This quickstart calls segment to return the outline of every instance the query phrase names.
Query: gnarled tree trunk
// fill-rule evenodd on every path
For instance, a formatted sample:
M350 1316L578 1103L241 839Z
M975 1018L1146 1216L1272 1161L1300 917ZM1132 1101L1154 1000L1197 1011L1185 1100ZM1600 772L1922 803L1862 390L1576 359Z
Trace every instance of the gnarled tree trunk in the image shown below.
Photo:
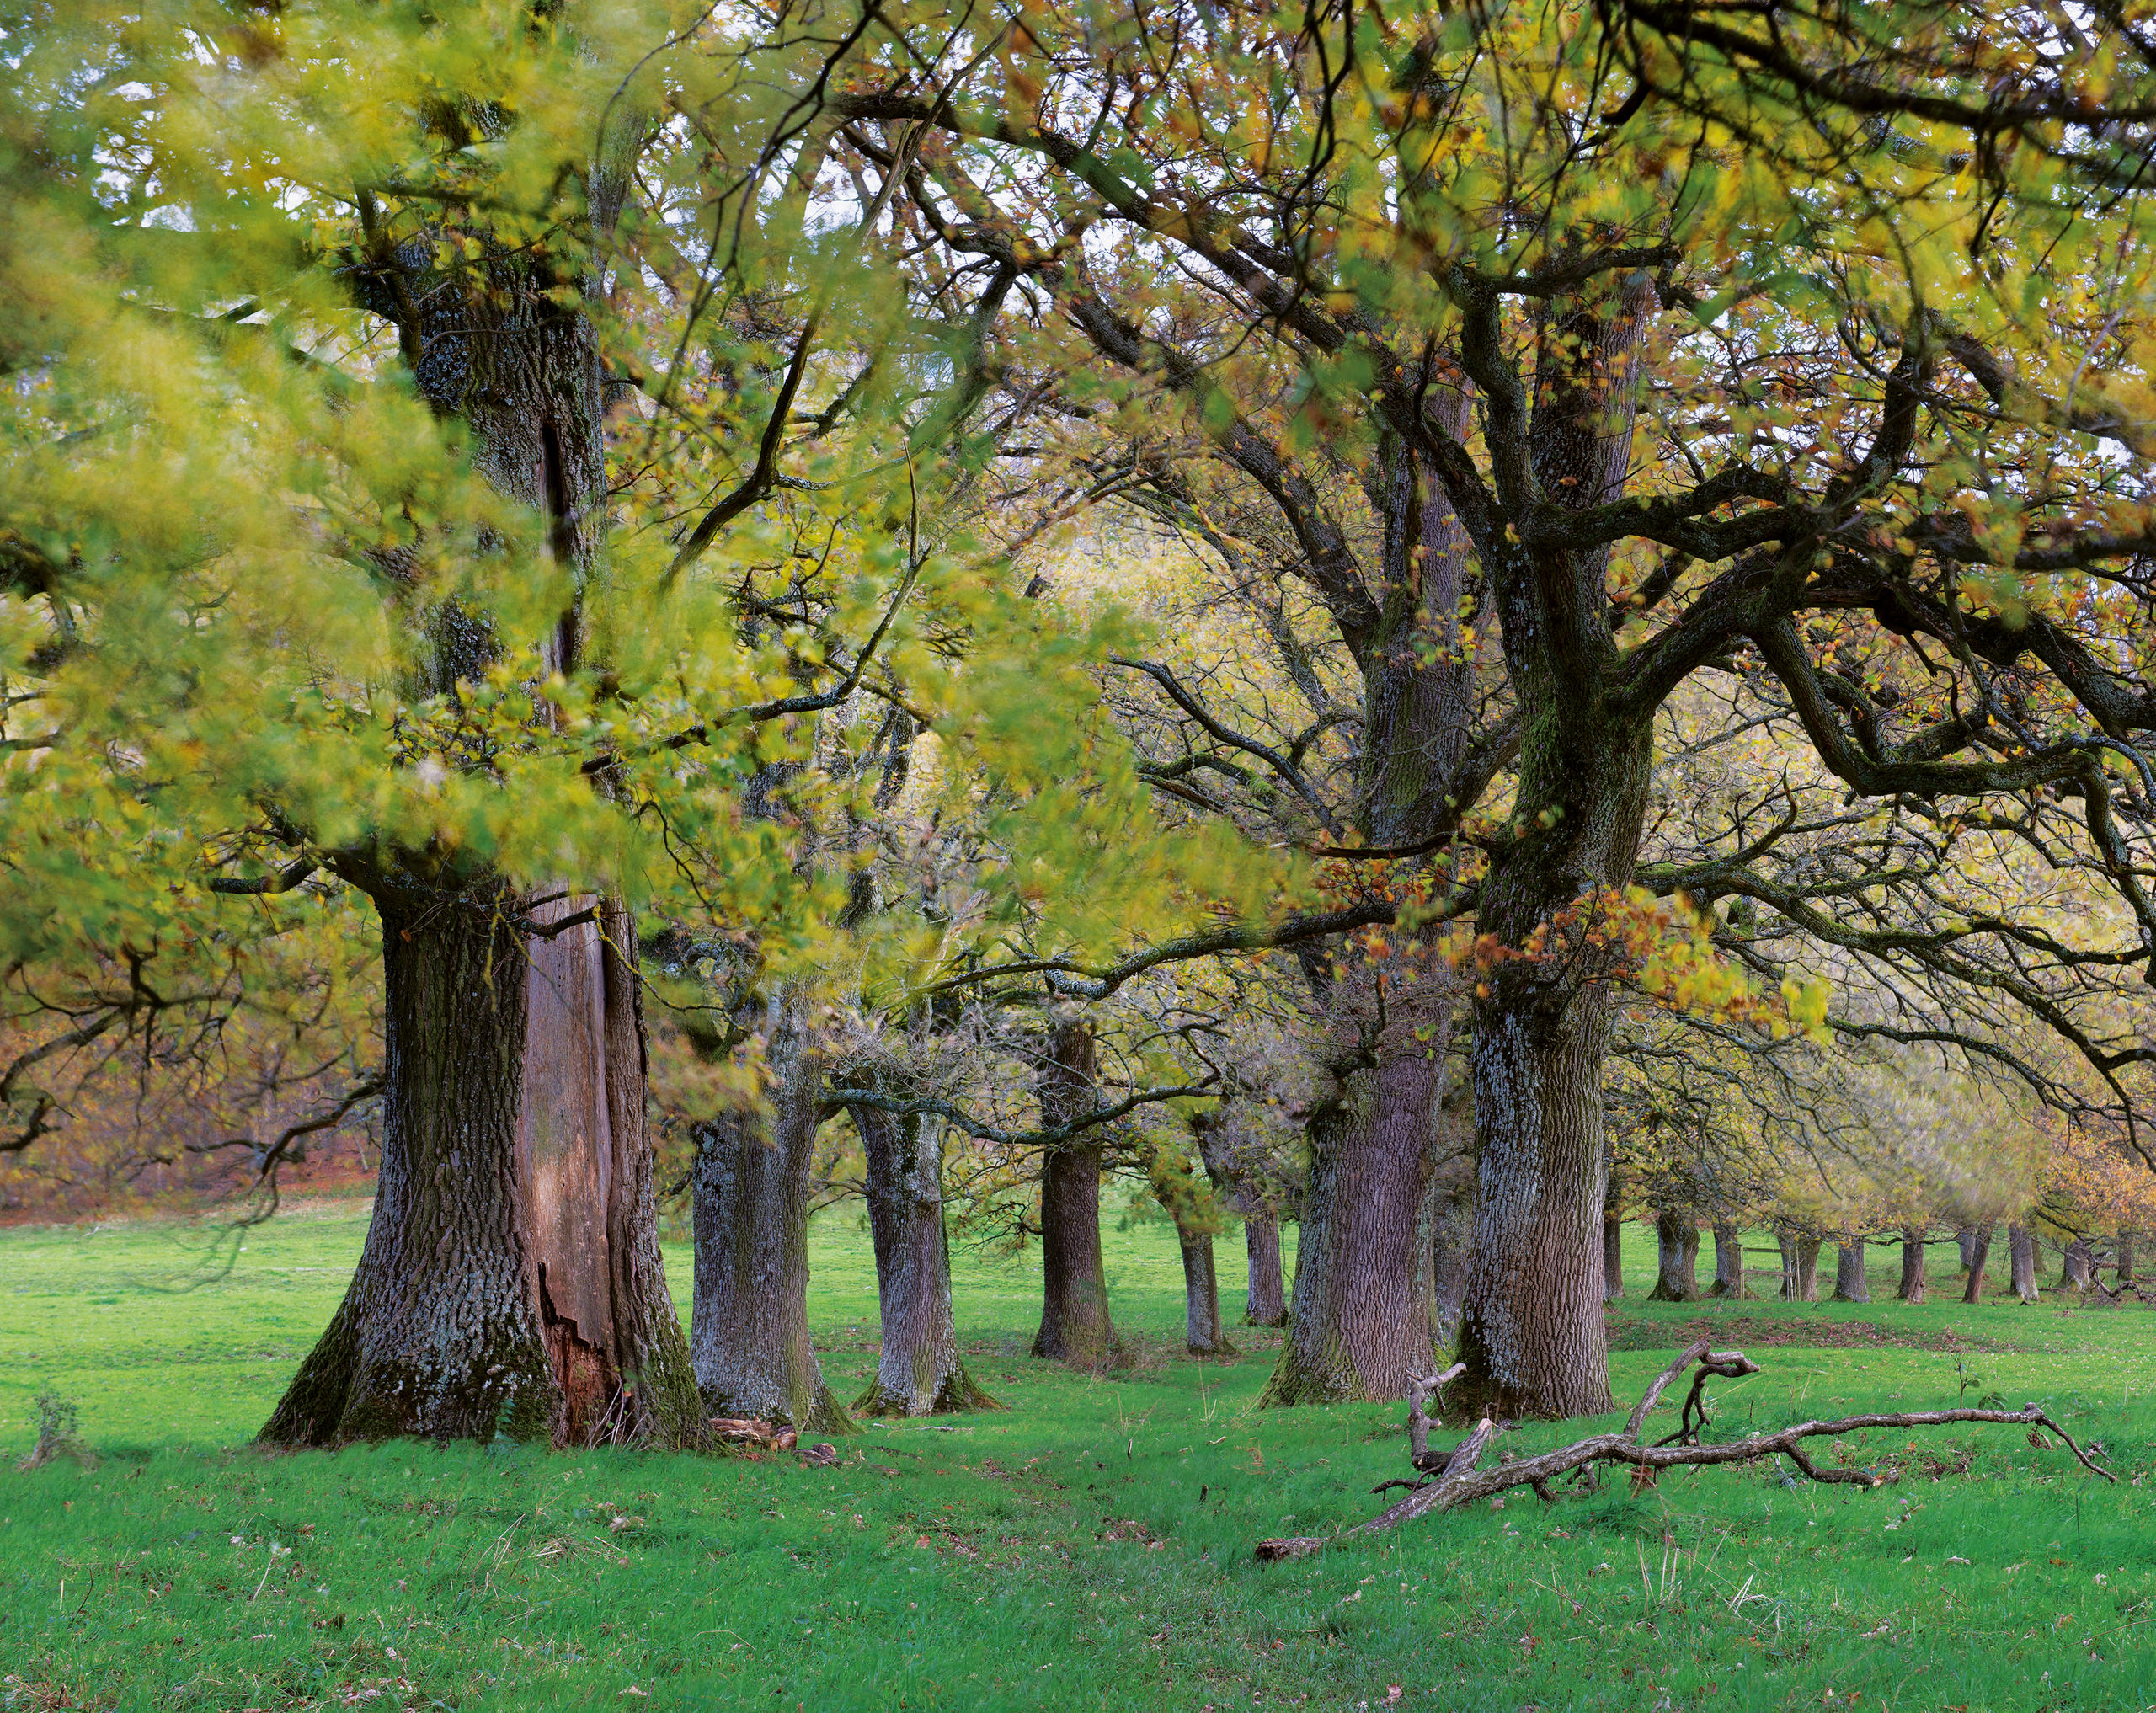
M1647 1299L1653 1301L1693 1301L1699 1297L1695 1264L1700 1246L1699 1226L1692 1217L1668 1210L1657 1214L1657 1280Z
M875 1378L852 1408L862 1416L922 1417L975 1409L1001 1408L969 1375L957 1346L947 1244L941 1192L943 1120L933 1115L898 1114L863 1105L849 1109L864 1147L867 1202L878 1282L882 1344Z
M1837 1251L1836 1278L1832 1300L1863 1303L1870 1302L1865 1268L1865 1239L1849 1238L1838 1242Z
M1733 1225L1721 1221L1712 1227L1716 1253L1716 1273L1710 1294L1719 1298L1741 1298L1746 1294L1742 1241L1740 1230Z
M1900 1278L1897 1293L1899 1299L1908 1304L1920 1305L1924 1301L1926 1283L1925 1249L1925 1235L1922 1227L1904 1227L1902 1234Z
M765 1001L763 1020L771 1081L766 1104L726 1113L694 1126L696 1151L691 1173L695 1246L694 1296L690 1345L696 1380L707 1407L717 1416L763 1418L801 1431L845 1432L852 1425L828 1389L812 1348L807 1318L807 1225L814 1147L819 1118L824 1056L809 1038L798 995L783 990Z
M2062 1255L2062 1288L2085 1292L2093 1282L2095 1274L2092 1246L2086 1238L2076 1238L2066 1246Z
M1043 1303L1041 1325L1031 1350L1033 1355L1087 1369L1106 1367L1118 1348L1110 1315L1100 1234L1099 1201L1103 1151L1097 1130L1088 1129L1050 1148L1043 1159L1041 1187ZM1058 1019L1050 1028L1038 1086L1043 1129L1065 1126L1095 1108L1095 1047L1090 1024L1080 1018Z

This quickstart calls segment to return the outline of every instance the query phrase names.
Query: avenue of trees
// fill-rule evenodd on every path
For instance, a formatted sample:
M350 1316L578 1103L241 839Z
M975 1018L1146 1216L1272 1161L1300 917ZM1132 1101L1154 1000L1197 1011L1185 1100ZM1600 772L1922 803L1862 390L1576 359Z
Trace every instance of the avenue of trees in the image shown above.
M2156 401L2149 374L2156 38L2130 8L1906 0L1753 8L1627 0L1256 8L1226 0L381 4L63 0L0 9L0 1160L124 1187L218 1168L263 1190L311 1134L369 1124L379 1159L373 1225L344 1304L263 1433L293 1446L402 1435L697 1444L716 1416L839 1431L849 1416L994 1406L964 1369L951 1315L952 1241L1039 1243L1045 1280L1036 1356L1091 1367L1117 1359L1100 1237L1104 1197L1130 1192L1175 1227L1198 1354L1227 1348L1241 1319L1286 1327L1269 1404L1403 1397L1457 1357L1450 1405L1502 1417L1605 1411L1609 1235L1626 1216L1657 1221L1663 1296L1743 1289L1741 1231L1780 1234L1785 1294L1865 1292L1865 1242L1901 1241L1908 1295L1931 1241L2033 1297L2041 1237L2074 1286L2127 1283L2150 1205L2156 889ZM839 1195L867 1201L884 1347L867 1396L830 1394L805 1318L809 1214ZM659 1262L660 1208L689 1208L696 1273L686 1336ZM1251 1261L1248 1302L1222 1309L1213 1255L1236 1231Z

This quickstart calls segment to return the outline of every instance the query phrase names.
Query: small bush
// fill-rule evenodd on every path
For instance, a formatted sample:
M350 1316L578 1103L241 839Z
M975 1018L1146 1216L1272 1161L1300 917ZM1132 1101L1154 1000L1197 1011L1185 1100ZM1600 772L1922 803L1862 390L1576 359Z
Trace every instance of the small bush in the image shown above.
M35 1402L39 1420L39 1435L30 1452L16 1464L18 1470L25 1472L40 1468L61 1458L69 1458L85 1468L95 1468L98 1460L79 1436L77 1406L47 1390L38 1393Z

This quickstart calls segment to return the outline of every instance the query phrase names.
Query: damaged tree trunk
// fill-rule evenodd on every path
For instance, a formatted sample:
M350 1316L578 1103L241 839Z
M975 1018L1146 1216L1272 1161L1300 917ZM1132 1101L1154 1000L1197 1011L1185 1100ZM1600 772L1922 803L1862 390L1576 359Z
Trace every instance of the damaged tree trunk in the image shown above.
M696 1378L708 1411L718 1417L760 1419L805 1432L843 1433L853 1426L825 1383L812 1347L807 1318L807 1225L814 1146L820 1114L823 1055L810 1038L798 995L785 990L766 1001L762 1022L771 1082L766 1103L700 1122L693 1128L697 1149L691 1172L695 1260L691 1349Z
M934 1115L898 1114L858 1104L849 1110L864 1146L867 1201L878 1283L882 1343L875 1377L852 1408L859 1416L906 1417L1003 1407L971 1380L958 1348L953 1309L948 1250L941 1190L944 1120Z
M1110 1316L1100 1235L1099 1203L1103 1153L1097 1130L1087 1129L1049 1148L1043 1160L1041 1183L1041 1227L1043 1283L1043 1318L1031 1353L1090 1370L1107 1367L1119 1348ZM1097 1105L1095 1047L1091 1026L1081 1018L1057 1019L1050 1028L1038 1086L1043 1129L1059 1129L1083 1118Z

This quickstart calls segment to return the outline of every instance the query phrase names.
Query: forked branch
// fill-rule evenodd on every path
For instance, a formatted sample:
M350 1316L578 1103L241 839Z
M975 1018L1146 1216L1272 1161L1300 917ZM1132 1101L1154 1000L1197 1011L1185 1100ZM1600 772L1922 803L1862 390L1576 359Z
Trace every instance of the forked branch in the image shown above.
M1672 1467L1751 1462L1785 1455L1809 1479L1871 1487L1892 1477L1856 1468L1814 1463L1801 1442L1874 1429L1906 1429L1975 1422L2027 1425L2036 1443L2046 1428L2091 1473L2116 1482L2040 1406L2031 1402L2018 1411L1972 1408L1870 1414L1799 1422L1770 1433L1753 1433L1738 1440L1701 1444L1698 1434L1709 1420L1703 1389L1710 1377L1733 1378L1760 1372L1759 1366L1740 1351L1715 1352L1703 1340L1685 1349L1648 1385L1620 1431L1593 1435L1558 1449L1483 1468L1476 1465L1502 1425L1486 1417L1468 1438L1442 1460L1428 1451L1425 1399L1441 1380L1417 1387L1410 1418L1411 1460L1426 1476L1387 1511L1334 1537L1302 1536L1260 1541L1256 1556L1266 1561L1304 1556L1331 1543L1382 1530L1433 1511L1453 1509L1524 1486L1548 1499L1550 1481L1602 1463L1631 1465L1642 1482ZM1641 1443L1645 1422L1662 1395L1694 1363L1698 1363L1675 1433L1650 1445Z

